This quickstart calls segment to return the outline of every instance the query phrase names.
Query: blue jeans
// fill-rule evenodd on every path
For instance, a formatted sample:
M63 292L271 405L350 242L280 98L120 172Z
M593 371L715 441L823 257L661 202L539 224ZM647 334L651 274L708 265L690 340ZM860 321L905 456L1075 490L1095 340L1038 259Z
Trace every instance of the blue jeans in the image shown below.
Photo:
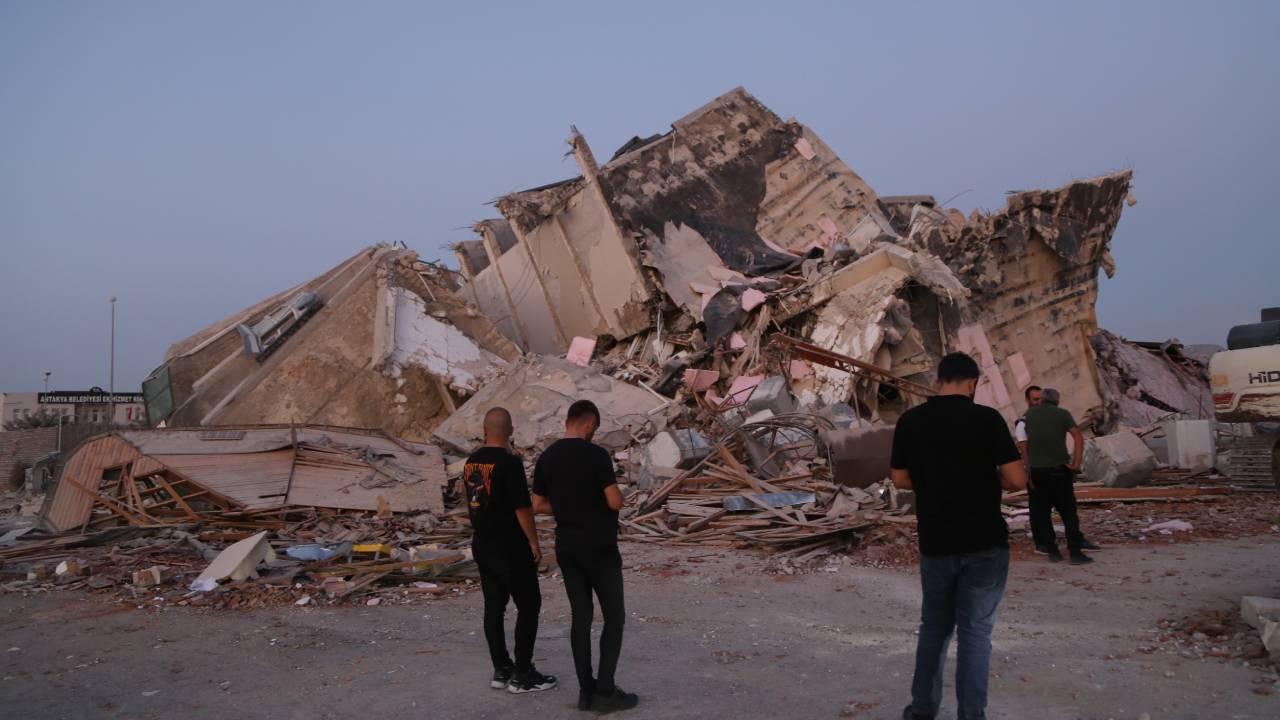
M943 675L948 647L954 629L958 638L956 681L959 720L981 720L985 718L992 634L997 609L1005 588L1009 565L1008 548L994 548L977 553L945 556L921 556L921 578L923 594L922 615L912 687L912 708L914 713L932 716L937 714L942 701Z

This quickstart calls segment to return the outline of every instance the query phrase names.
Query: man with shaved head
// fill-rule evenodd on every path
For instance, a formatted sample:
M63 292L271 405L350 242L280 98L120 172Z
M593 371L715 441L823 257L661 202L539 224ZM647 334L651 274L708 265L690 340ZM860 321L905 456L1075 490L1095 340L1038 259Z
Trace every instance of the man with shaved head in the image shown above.
M541 602L537 568L542 556L535 528L532 505L522 460L511 452L513 429L510 413L504 408L494 407L484 417L484 445L469 456L464 467L463 476L473 534L473 556L479 570L484 602L484 631L494 669L491 687L521 694L556 687L556 678L537 671L532 662ZM513 600L517 609L514 662L507 651L504 618L508 600Z

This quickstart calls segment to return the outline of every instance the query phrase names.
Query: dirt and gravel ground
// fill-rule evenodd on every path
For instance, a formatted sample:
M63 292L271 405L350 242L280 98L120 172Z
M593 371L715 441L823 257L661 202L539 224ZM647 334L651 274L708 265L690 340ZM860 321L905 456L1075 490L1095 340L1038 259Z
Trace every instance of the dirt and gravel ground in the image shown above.
M0 595L0 708L12 718L563 718L578 716L567 641L568 609L558 579L548 578L537 655L539 668L561 676L565 688L518 697L486 688L489 670L479 626L481 598L476 592L400 605L278 608L230 611L191 608L143 609L76 592ZM829 562L813 573L765 575L760 558L743 552L689 553L626 544L629 621L619 679L644 699L634 718L896 718L907 698L919 602L917 578L913 567L869 567L847 559ZM991 718L1280 718L1280 680L1265 661L1231 657L1252 651L1246 632L1230 624L1242 594L1280 595L1280 530L1249 538L1122 546L1100 552L1093 567L1054 566L1035 556L1016 561L994 640ZM950 683L943 718L955 717Z

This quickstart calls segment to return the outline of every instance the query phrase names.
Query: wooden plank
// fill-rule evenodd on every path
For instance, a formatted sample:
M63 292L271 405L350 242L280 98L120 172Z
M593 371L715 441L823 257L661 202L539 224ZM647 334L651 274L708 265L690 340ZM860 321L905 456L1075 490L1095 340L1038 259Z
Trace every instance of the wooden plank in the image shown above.
M170 495L173 499L185 512L188 515L194 519L197 515L193 509L188 504L171 484L166 481L160 473L152 476L154 480L160 484Z
M1077 500L1122 500L1165 499L1207 496L1228 495L1232 494L1232 487L1203 487L1115 488L1096 487L1076 489L1075 493Z
M84 492L111 510L125 519L131 524L136 525L145 525L150 524L134 516L125 509L116 503L102 496L71 478L63 478L63 481L70 483Z
M713 522L723 517L728 511L722 508L714 513L696 521L685 528L685 532L690 535L703 529Z

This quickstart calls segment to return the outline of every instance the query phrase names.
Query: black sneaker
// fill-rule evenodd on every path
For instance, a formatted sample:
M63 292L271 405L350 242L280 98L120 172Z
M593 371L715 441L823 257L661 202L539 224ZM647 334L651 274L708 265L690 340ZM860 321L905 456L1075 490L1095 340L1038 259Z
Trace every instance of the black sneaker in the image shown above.
M496 689L505 689L510 681L514 673L514 667L511 666L496 670L490 683L490 687Z
M913 712L913 705L909 705L904 708L902 716L903 720L934 720L935 715L927 715Z
M1063 557L1059 550L1055 547L1050 549L1047 553L1049 561L1055 563L1063 561Z
M603 714L635 708L640 703L637 694L626 692L616 686L611 693L596 693L591 700L591 709Z
M1084 540L1081 545L1080 550L1098 551L1102 549L1102 548L1096 544L1090 541Z
M577 709L581 711L587 711L592 710L593 692L588 690L581 690L578 697Z
M1048 555L1055 549L1050 546L1037 544L1034 548L1034 553L1042 555Z
M543 674L531 667L529 671L522 673L515 673L506 687L509 693L517 694L547 690L556 687L557 681L554 676Z
M1076 565L1086 565L1094 562L1094 560L1083 553L1084 552L1076 551L1071 553L1069 564Z

